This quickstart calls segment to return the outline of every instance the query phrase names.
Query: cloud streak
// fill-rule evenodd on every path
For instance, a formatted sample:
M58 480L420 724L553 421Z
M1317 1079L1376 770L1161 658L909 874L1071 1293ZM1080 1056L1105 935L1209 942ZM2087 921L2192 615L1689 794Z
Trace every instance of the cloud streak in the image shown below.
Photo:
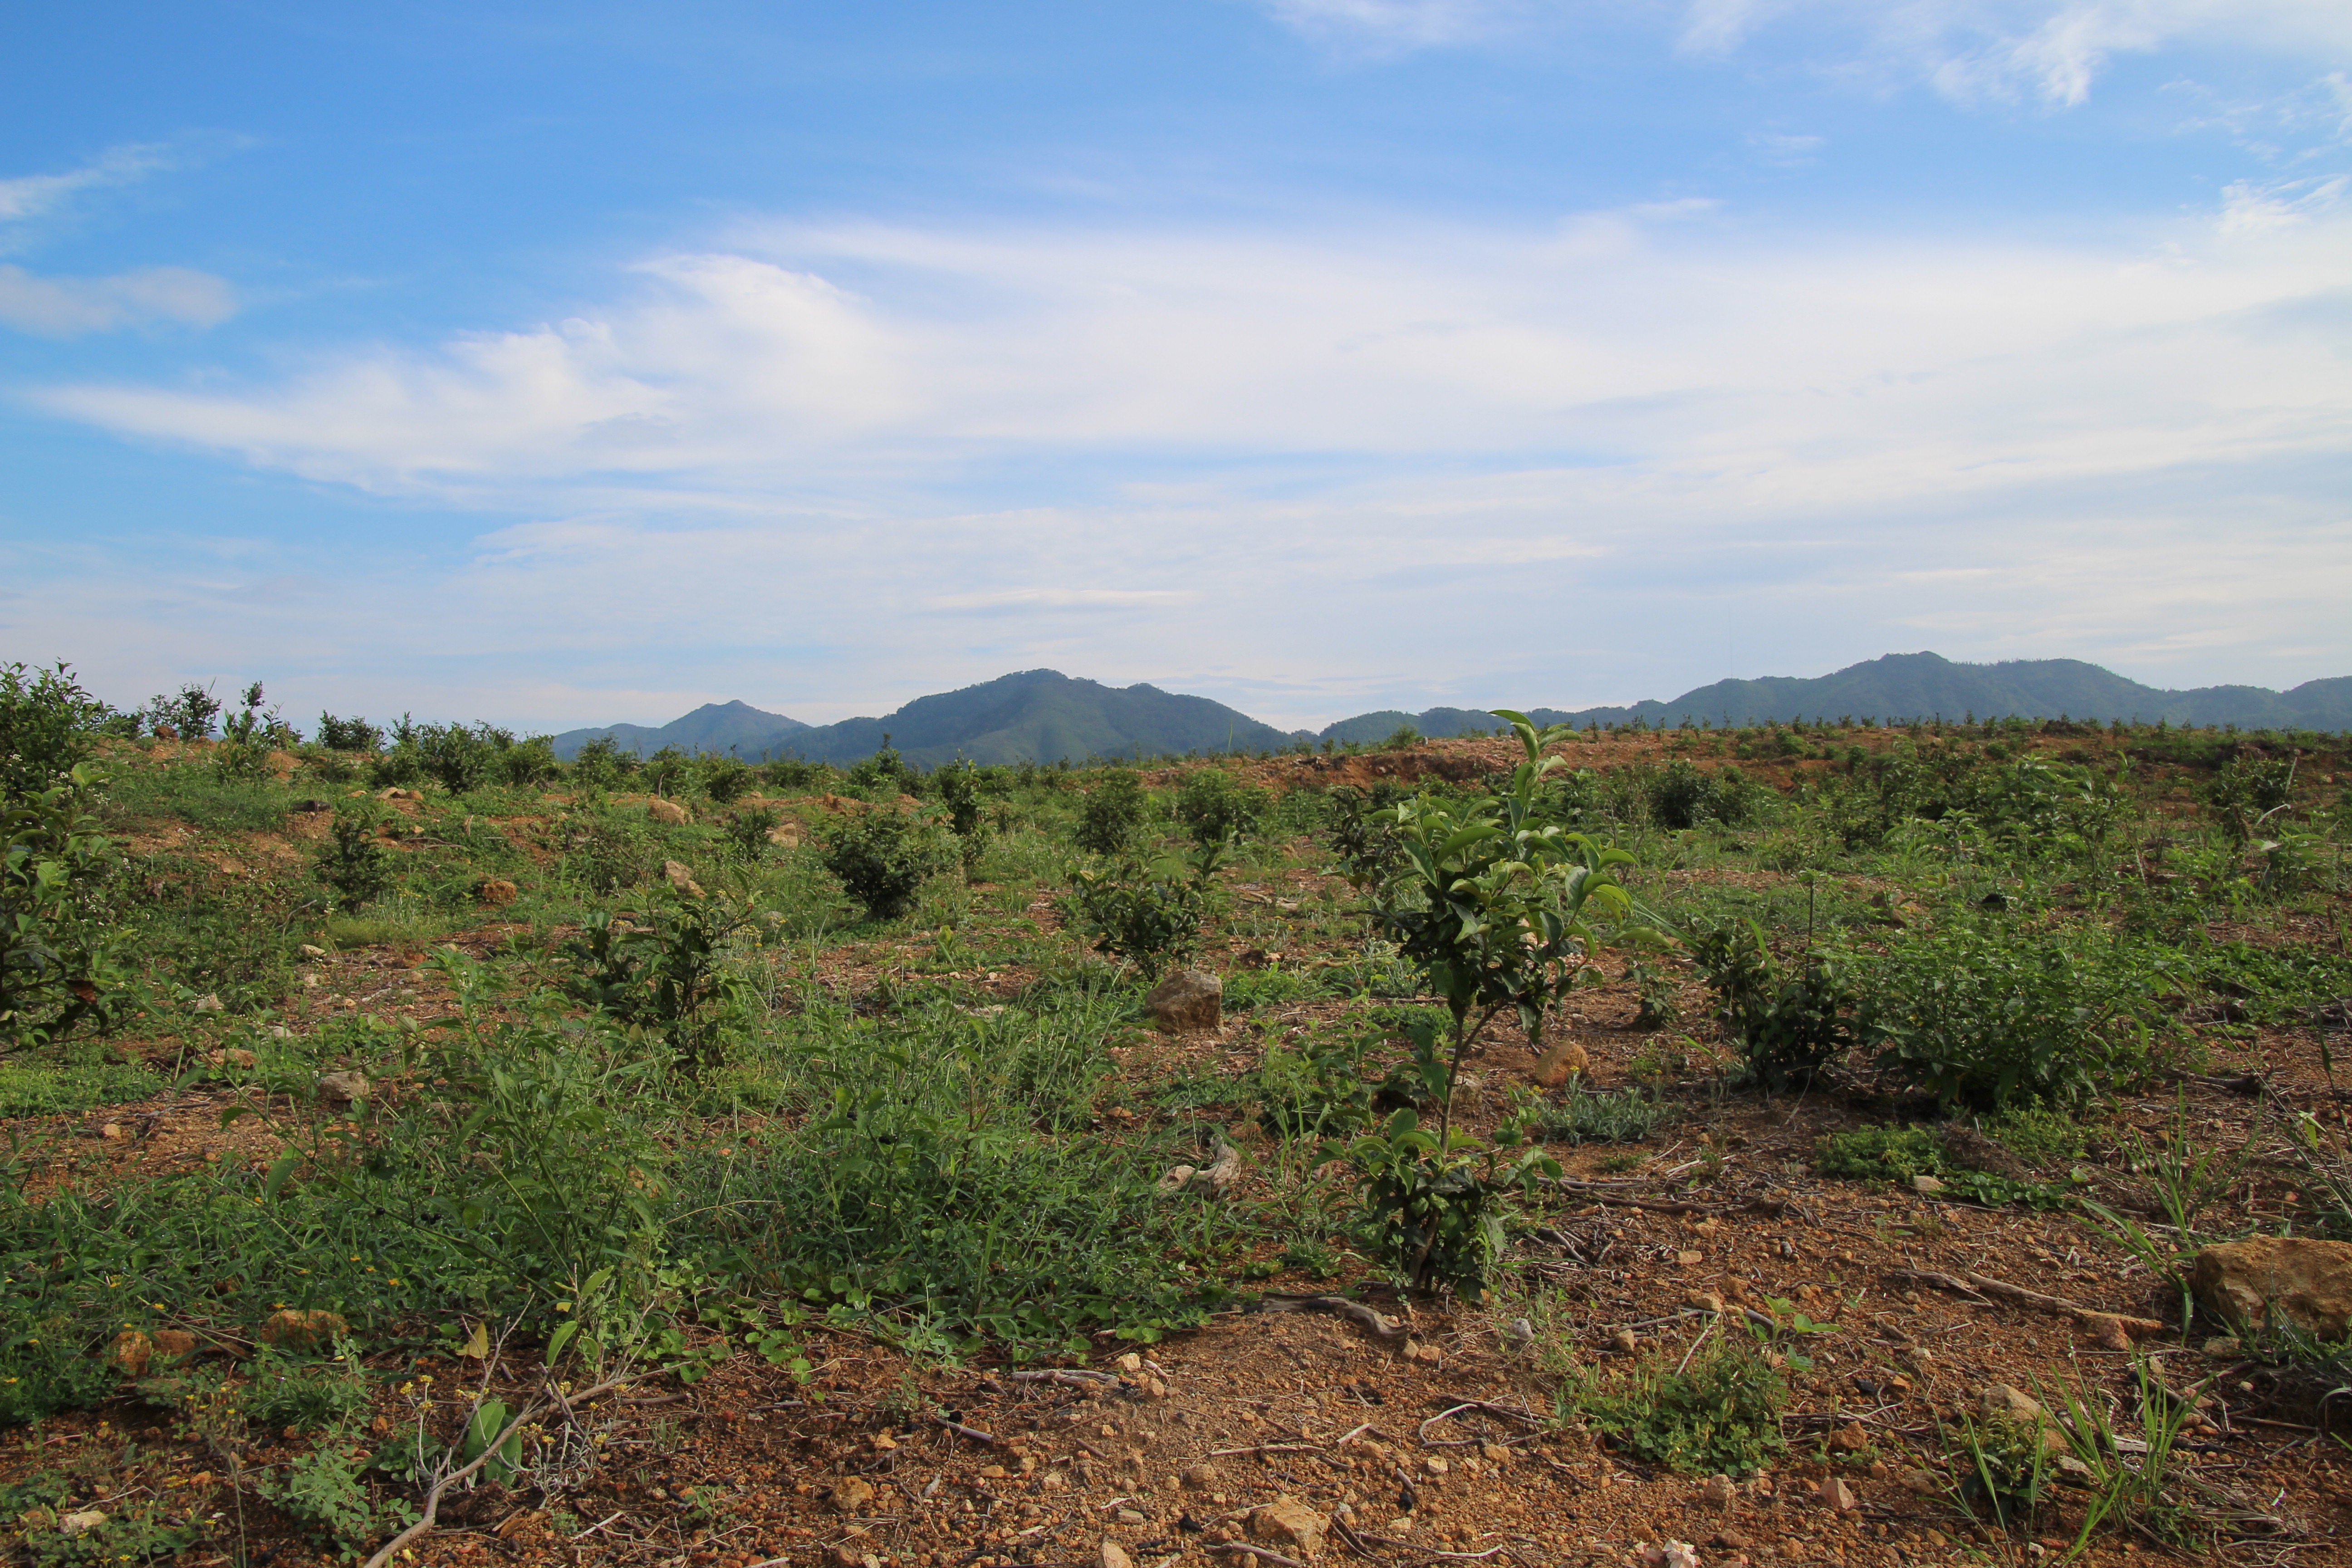
M621 300L562 322L457 337L431 351L370 351L325 361L275 385L76 384L38 395L53 411L123 434L232 451L256 465L383 491L532 507L614 486L722 504L823 499L962 479L1027 454L1111 456L1153 467L1296 458L1619 466L1716 475L1725 487L1841 502L2339 449L2352 431L2341 322L2317 306L2338 296L2352 226L2336 182L2238 188L2217 217L2101 248L1759 235L1704 212L1591 213L1538 231L1406 229L1351 236L771 226L745 232L733 248L648 260Z
M1678 47L1694 57L1731 56L1767 30L1801 30L1818 38L1822 62L1927 83L1948 97L1964 102L2026 97L2068 108L2083 103L2113 58L2191 44L2339 62L2352 58L2352 10L2332 0L1912 0L1894 6L1873 0L1692 0L1681 11ZM1348 52L1378 57L1435 47L1482 46L1639 14L1630 5L1548 0L1269 0L1272 15L1301 34Z
M222 279L199 271L178 268L151 268L100 278L40 277L11 265L0 264L0 323L36 335L63 338L162 321L207 328L231 317L237 308L233 289Z

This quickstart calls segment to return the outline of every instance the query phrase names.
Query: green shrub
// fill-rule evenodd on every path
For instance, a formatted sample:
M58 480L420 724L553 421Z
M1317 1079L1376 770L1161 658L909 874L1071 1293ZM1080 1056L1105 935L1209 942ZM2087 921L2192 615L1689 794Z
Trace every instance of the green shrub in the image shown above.
M22 663L0 665L0 803L37 795L65 784L91 753L90 728L105 707L80 688L63 662L52 668L30 670Z
M721 1065L729 1047L749 1022L756 993L730 963L730 951L749 935L756 942L761 915L753 900L678 895L663 887L632 922L617 920L607 910L590 911L569 952L582 966L569 991L618 1021L654 1028L693 1071L704 1072Z
M1361 1239L1374 1257L1419 1289L1445 1288L1475 1297L1485 1287L1506 1246L1504 1221L1511 1196L1560 1173L1559 1163L1538 1149L1521 1149L1521 1131L1509 1124L1497 1131L1491 1146L1454 1132L1443 1135L1421 1128L1418 1112L1409 1107L1393 1112L1379 1131L1325 1147L1326 1158L1344 1160L1355 1173ZM1433 1027L1426 1042L1433 1047L1439 1037ZM1423 1056L1434 1063L1438 1053L1431 1048Z
M955 862L936 826L882 806L856 814L834 834L821 858L824 866L874 921L897 919L910 910L923 883Z
M1199 768L1187 776L1180 789L1175 805L1175 817L1202 847L1219 844L1255 833L1268 804L1264 789L1238 782L1218 768Z
M1752 788L1735 766L1713 773L1704 772L1687 760L1675 759L1652 775L1648 784L1648 810L1653 822L1667 829L1686 829L1709 820L1735 826L1748 820L1752 809Z
M1349 883L1360 890L1385 883L1402 870L1403 859L1395 809L1406 797L1406 792L1391 781L1380 781L1368 791L1343 784L1328 792L1328 822L1325 840Z
M771 836L782 821L782 814L775 808L762 805L739 809L730 813L721 820L720 827L737 856L747 862L756 863L764 858L771 846Z
M1564 1383L1558 1398L1562 1419L1580 1418L1606 1437L1614 1450L1690 1475L1749 1475L1763 1469L1786 1448L1780 1425L1785 1385L1753 1342L1742 1336L1718 1340L1692 1354L1679 1369L1661 1355L1647 1358L1631 1370L1608 1378L1582 1371Z
M1072 913L1097 951L1133 963L1149 979L1189 960L1200 950L1202 922L1211 910L1206 880L1172 855L1148 862L1129 861L1108 868L1079 868L1072 872Z
M1110 770L1101 773L1082 799L1075 837L1079 848L1106 858L1124 853L1136 842L1146 822L1148 803L1137 774L1124 770Z
M1694 927L1688 943L1695 965L1717 996L1717 1015L1742 1052L1748 1078L1777 1092L1807 1084L1854 1043L1853 995L1839 959L1812 952L1793 970L1773 954L1752 919Z
M710 800L723 805L731 803L748 791L754 781L753 772L749 765L731 756L709 756L700 764L700 781L702 791Z
M931 782L940 803L949 813L950 827L959 840L961 858L968 876L986 848L990 835L982 816L983 801L982 771L967 761L960 759L934 772Z
M83 806L84 795L98 781L91 763L76 764L67 782L27 795L0 795L0 1047L54 1040L86 1022L107 1023L122 1002L127 978L116 959L121 937L112 920L107 893L121 861L118 852Z
M658 871L663 857L642 816L625 816L601 811L578 816L566 826L560 865L564 879L599 897L638 886Z
M642 770L645 784L656 795L667 796L677 791L693 771L693 760L677 746L664 746L645 760Z
M846 781L853 789L866 795L919 795L919 777L898 752L889 745L889 738L886 733L881 746L875 753L853 765L847 772Z
M1933 1095L1945 1106L1994 1111L2037 1103L2064 1108L2081 1105L2106 1088L2128 1087L2148 1070L2150 1033L2137 1015L2150 1005L2151 976L2135 973L2134 955L2111 941L2079 931L2026 932L1990 922L1961 921L1933 933L1906 936L1864 966L1862 1027L1882 1073L1897 1083Z
M141 716L158 735L167 731L184 741L208 739L222 705L205 687L190 682L174 698L159 695L152 698Z
M356 910L382 898L393 887L397 858L377 840L380 817L363 806L347 803L337 807L328 838L317 852L316 875L332 892L339 910Z
M767 783L776 788L790 790L804 790L819 784L833 776L835 771L828 764L793 758L770 761L761 771Z
M2243 843L2269 832L2272 819L2284 813L2292 803L2295 759L2268 760L2255 755L2232 759L2218 770L2204 790L2204 798L2234 843Z
M357 716L343 720L322 710L313 740L316 744L333 752L375 753L383 744L382 729Z
M580 786L590 789L612 789L638 770L641 764L635 752L625 752L610 736L596 736L583 744L576 752L569 769L569 777Z

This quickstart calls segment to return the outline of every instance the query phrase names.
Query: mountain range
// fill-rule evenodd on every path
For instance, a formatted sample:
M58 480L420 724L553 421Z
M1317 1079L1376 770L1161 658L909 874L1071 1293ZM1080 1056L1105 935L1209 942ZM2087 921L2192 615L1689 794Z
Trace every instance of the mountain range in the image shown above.
M1040 668L912 701L887 716L814 726L738 701L707 705L658 729L625 724L568 731L554 738L557 753L568 759L598 736L642 756L667 745L692 752L732 752L750 762L791 757L843 763L866 757L887 741L913 763L933 767L961 756L983 763L1282 749L1301 740L1376 743L1406 726L1434 738L1489 731L1501 722L1490 711L1455 708L1379 710L1339 721L1318 731L1284 731L1209 699L1169 693L1146 683L1118 689ZM1962 665L1931 653L1887 655L1821 677L1721 680L1672 699L1577 710L1528 709L1538 723L1745 723L1813 718L1907 719L2017 716L2352 731L2352 677L2312 680L2284 692L2254 686L2220 686L2180 690L2147 687L2086 662L2063 658Z
M854 718L825 726L811 726L738 702L709 705L658 729L623 726L572 731L554 738L557 755L570 759L588 740L608 735L624 750L644 754L661 747L734 752L748 761L792 757L845 764L871 755L887 741L910 763L931 768L961 756L981 763L1169 755L1197 752L1267 750L1289 746L1297 738L1206 698L1169 693L1145 683L1120 689L1039 668L1010 675L980 685L918 699L884 718Z

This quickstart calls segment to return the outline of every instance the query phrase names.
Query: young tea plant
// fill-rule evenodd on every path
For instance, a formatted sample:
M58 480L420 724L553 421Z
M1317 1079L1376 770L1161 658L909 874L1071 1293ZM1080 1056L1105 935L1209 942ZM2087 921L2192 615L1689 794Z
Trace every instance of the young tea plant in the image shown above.
M1078 868L1072 873L1074 911L1078 924L1098 952L1133 963L1147 978L1155 978L1169 967L1185 963L1200 950L1202 923L1212 910L1208 877L1173 856L1163 856L1148 862L1130 861L1108 868Z
M1612 873L1633 858L1547 820L1541 782L1559 763L1542 754L1559 731L1539 731L1523 715L1501 710L1525 752L1504 792L1457 800L1423 793L1393 808L1400 871L1373 889L1373 918L1444 1004L1450 1026L1443 1040L1433 1021L1413 1025L1414 1060L1438 1113L1435 1133L1423 1131L1412 1109L1398 1111L1387 1127L1339 1151L1356 1169L1369 1222L1401 1270L1420 1284L1481 1281L1500 1230L1496 1194L1540 1172L1557 1173L1557 1163L1532 1153L1505 1163L1475 1140L1453 1132L1454 1091L1470 1043L1499 1014L1515 1011L1531 1043L1540 1039L1545 1011L1585 973L1596 938L1584 918L1587 906L1630 913L1631 901ZM1517 1143L1523 1135L1513 1128L1496 1142Z

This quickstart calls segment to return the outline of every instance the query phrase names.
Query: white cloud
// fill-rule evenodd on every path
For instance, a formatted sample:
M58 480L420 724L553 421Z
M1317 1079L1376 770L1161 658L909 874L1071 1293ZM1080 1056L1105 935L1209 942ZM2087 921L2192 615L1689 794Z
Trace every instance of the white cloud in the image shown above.
M236 307L234 292L226 280L204 272L177 268L152 268L100 278L39 277L15 266L0 264L0 323L37 335L64 337L159 321L209 327L233 315Z
M2183 44L2321 58L2330 65L2352 57L2352 8L2336 0L1691 0L1681 11L1679 47L1696 55L1729 55L1776 26L1826 29L1825 49L1849 62L1931 83L1947 95L1962 100L2024 95L2059 105L2080 104L2114 56L2153 52ZM1634 9L1619 0L1267 0L1276 17L1297 30L1340 47L1375 54L1488 43Z
M172 164L171 150L159 144L132 144L111 149L94 162L64 173L22 175L0 179L0 224L21 223L50 214L75 195L89 189L128 184Z
M325 357L280 381L53 388L48 407L125 435L233 452L259 467L533 520L493 528L454 566L207 562L196 585L129 558L90 578L114 596L47 589L0 605L9 640L88 660L151 658L162 626L205 647L241 647L262 675L329 647L364 704L533 721L674 716L626 694L734 695L810 720L882 710L908 696L1034 665L1221 694L1288 723L1393 700L1579 702L1672 693L1725 672L1727 627L1791 670L1925 645L1957 657L2138 654L2132 673L2212 679L2220 645L2236 679L2308 679L2352 658L2339 606L2352 585L2352 523L2335 479L2352 444L2351 334L2338 307L2352 216L2316 184L2242 190L2222 212L2100 245L1877 241L1817 232L1759 234L1718 209L1593 213L1528 231L1399 223L1342 234L773 224L636 268L614 301L562 321ZM345 586L278 592L308 570ZM353 616L354 593L403 615Z
M725 506L919 489L1019 453L1148 453L1156 466L1313 454L1496 459L1568 452L1612 464L1763 477L1790 494L1913 494L1979 479L2122 473L2262 451L2328 451L2352 416L2332 325L2283 334L2266 323L2336 289L2352 228L2330 185L2237 192L2225 219L2106 248L1852 241L1837 236L1756 236L1704 213L1591 214L1539 232L1412 229L1309 239L1282 235L774 226L744 234L731 250L648 262L623 301L562 323L461 337L431 351L369 351L326 361L283 383L246 387L82 384L41 395L52 409L126 434L231 450L261 466L386 490L523 506L612 487Z

